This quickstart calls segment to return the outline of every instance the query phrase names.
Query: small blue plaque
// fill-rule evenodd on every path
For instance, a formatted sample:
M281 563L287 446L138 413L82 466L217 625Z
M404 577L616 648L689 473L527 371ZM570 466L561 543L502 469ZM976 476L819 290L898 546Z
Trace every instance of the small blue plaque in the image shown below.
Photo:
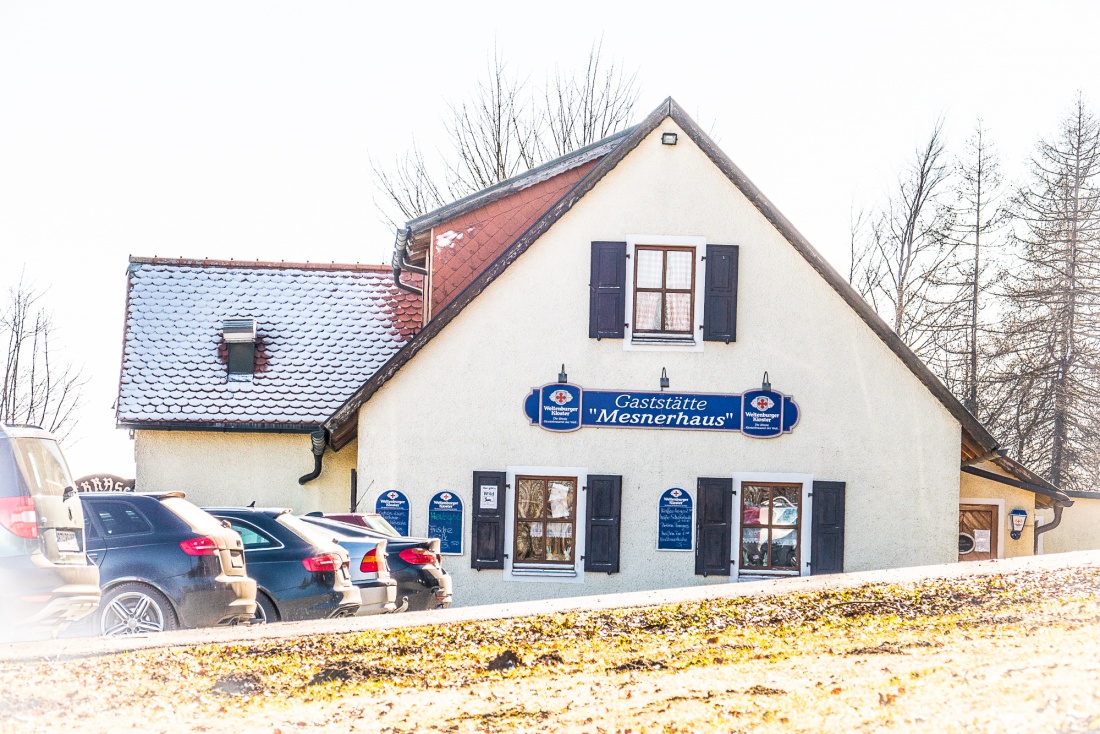
M409 535L409 502L407 498L401 491L391 490L381 494L375 501L375 512L380 515L403 536Z
M658 528L658 550L691 551L693 546L693 499L687 491L680 488L671 488L662 494L659 501Z
M462 502L455 493L448 491L438 493L432 497L429 503L428 520L428 536L440 539L440 550L441 554L462 555Z

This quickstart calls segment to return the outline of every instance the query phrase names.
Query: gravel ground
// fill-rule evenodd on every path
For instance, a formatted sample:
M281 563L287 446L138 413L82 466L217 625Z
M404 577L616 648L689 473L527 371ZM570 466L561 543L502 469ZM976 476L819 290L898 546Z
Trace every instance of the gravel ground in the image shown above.
M1100 567L1088 565L1034 568L903 584L871 583L856 587L696 600L654 607L577 611L419 627L139 650L79 659L0 662L0 731L208 731L232 726L234 732L588 731L593 732L750 731L1100 731Z

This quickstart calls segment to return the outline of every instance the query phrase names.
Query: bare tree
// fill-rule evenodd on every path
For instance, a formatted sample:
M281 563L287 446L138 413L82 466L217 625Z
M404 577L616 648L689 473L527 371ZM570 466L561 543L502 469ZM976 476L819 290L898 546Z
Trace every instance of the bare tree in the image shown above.
M991 393L998 401L993 413L998 431L1020 460L1036 467L1056 485L1069 489L1094 489L1097 482L1090 469L1100 464L1100 126L1080 95L1051 141L1040 141L1031 163L1030 182L1019 190L1012 202L1014 225L1012 237L1020 262L1008 271L1005 284L1006 309L997 356L1001 364Z
M932 339L936 343L944 381L975 416L984 417L982 381L987 367L990 348L988 314L994 295L992 291L995 278L990 268L990 250L1000 245L1004 220L1002 201L1002 178L998 159L987 132L979 120L963 154L956 164L953 229L947 234L954 240L954 256L936 288L936 300L943 318Z
M386 200L386 206L376 205L391 226L398 226L398 219L390 214L395 210L402 223L446 204L447 198L429 170L421 150L414 140L412 149L402 157L396 158L392 167L384 168L371 159L371 166L377 188Z
M21 280L16 287L9 289L7 302L0 317L0 327L7 338L7 354L0 397L0 420L6 423L20 423L40 426L64 438L71 430L74 413L80 405L85 381L79 369L60 361L56 354L54 335L55 329L50 314L40 303L43 294Z
M610 135L626 126L631 119L638 99L637 73L628 75L614 60L605 63L602 55L602 39L593 43L583 73L569 75L556 70L553 80L548 83L545 90L547 132L542 143L549 158L561 156Z
M553 157L563 155L620 130L631 120L638 94L636 76L625 73L617 62L604 59L601 42L593 43L584 70L573 74L556 72L540 91L530 90L527 81L511 71L499 51L495 51L487 66L487 75L478 82L469 100L450 105L447 123L448 148L439 155L439 165L432 165L414 143L412 151L386 168L372 163L376 187L381 195L380 209L388 222L407 221L452 200L479 191L529 169Z
M853 229L852 283L910 347L928 361L935 357L934 337L947 316L942 305L936 298L936 289L945 282L945 274L952 262L955 246L946 233L950 230L953 214L945 198L950 171L942 140L942 122L937 122L927 142L916 150L913 159L900 177L895 190L878 212L872 215L865 236Z
M536 165L540 159L538 135L542 126L542 117L527 96L526 83L509 72L499 52L495 49L486 78L478 83L471 100L451 106L452 121L449 130L454 156L448 159L450 178L449 188L452 195L462 196L479 191Z

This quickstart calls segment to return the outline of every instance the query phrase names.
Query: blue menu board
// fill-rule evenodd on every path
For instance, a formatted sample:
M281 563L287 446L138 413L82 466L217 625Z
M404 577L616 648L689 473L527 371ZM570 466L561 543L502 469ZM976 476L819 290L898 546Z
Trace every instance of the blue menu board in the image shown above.
M409 535L409 503L407 498L401 491L391 490L381 494L375 501L375 512L380 515L403 536Z
M658 524L658 550L691 551L693 546L693 519L692 498L687 491L680 488L671 488L662 494L659 501Z
M440 539L440 550L441 554L462 555L462 502L455 493L448 491L438 493L432 497L429 503L428 520L428 536Z

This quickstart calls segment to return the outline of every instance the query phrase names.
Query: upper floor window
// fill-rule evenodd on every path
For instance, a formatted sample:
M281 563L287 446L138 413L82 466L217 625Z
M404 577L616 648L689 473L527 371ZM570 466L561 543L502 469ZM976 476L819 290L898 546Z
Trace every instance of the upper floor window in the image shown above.
M634 297L634 333L652 336L677 336L689 339L693 336L695 288L695 247L638 245L635 250Z

